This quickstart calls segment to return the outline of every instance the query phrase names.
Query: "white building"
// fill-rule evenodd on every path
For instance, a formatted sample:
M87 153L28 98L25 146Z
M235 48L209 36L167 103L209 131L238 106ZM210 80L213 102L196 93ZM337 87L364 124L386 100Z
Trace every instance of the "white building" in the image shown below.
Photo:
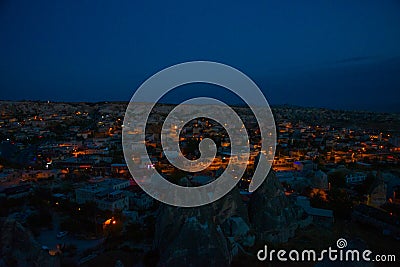
M75 189L76 197L76 202L79 204L83 204L87 202L93 202L97 203L99 209L106 210L112 210L119 209L123 210L129 208L129 198L121 189L127 188L130 184L129 180L121 179L112 178L93 184L88 185L82 188Z
M129 199L127 195L123 193L120 189L115 191L109 192L102 193L104 194L99 194L96 199L97 207L102 210L109 210L113 211L117 209L122 210L128 209L129 207Z

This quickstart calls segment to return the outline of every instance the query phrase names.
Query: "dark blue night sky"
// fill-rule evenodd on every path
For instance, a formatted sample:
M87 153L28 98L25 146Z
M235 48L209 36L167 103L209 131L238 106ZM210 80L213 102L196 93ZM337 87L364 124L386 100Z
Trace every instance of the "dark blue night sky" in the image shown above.
M19 100L23 99L65 101L78 101L129 100L135 90L146 78L165 67L190 60L208 60L221 62L237 68L252 78L262 89L270 103L337 108L400 111L400 1L261 1L249 4L254 1L173 1L22 1L1 0L0 5L0 99ZM190 89L183 94L190 94Z

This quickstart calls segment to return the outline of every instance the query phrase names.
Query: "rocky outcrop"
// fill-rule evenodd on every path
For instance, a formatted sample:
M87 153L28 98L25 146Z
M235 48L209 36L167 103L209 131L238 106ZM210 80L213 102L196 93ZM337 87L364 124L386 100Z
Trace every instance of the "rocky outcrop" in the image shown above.
M50 256L48 252L42 249L39 243L36 242L29 230L25 228L16 220L9 218L3 221L0 225L0 258L2 259L5 266L36 266L44 267L48 266L55 267L60 266L60 261L58 256Z
M257 240L264 242L279 243L287 242L289 238L293 237L297 228L311 224L311 218L306 215L303 209L293 203L289 198L285 196L282 185L276 177L274 172L271 171L263 183L253 194L250 200L249 207L249 213L250 221L254 229Z
M254 237L251 233L246 209L242 203L238 189L234 189L224 197L212 204L196 208L181 208L164 205L160 207L158 218L156 224L156 233L154 246L160 253L160 266L229 266L233 256L244 250L246 246L252 246L254 242Z
M304 210L285 196L283 188L273 172L271 172L263 184L252 196L248 208L244 204L240 196L239 190L236 188L219 200L211 204L195 208L181 208L165 205L160 207L156 223L156 229L154 247L160 254L159 266L228 266L234 256L240 253L246 253L246 248L254 245L256 238L261 242L272 242L276 243L285 242L295 235L296 229L311 223L311 217L307 216Z

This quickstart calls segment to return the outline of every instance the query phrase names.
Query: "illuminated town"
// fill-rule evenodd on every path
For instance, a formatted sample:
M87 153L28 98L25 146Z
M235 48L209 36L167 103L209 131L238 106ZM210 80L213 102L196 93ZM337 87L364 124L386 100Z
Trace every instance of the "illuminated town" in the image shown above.
M220 256L221 264L251 260L246 255L262 243L297 245L304 239L313 244L326 245L315 240L315 232L323 232L321 239L332 240L338 228L351 236L366 238L369 245L374 239L365 233L370 231L388 242L378 245L385 248L400 239L399 217L400 209L400 114L308 108L285 105L272 107L278 136L272 170L263 186L253 194L247 191L261 147L259 130L247 108L238 106L234 108L243 120L250 138L251 152L246 171L235 189L215 204L212 210L182 210L159 203L142 191L131 175L124 159L121 141L124 114L127 104L122 102L72 103L41 101L0 101L0 198L2 227L22 240L20 246L36 247L49 257L34 259L40 266L45 261L51 266L59 266L59 262L92 266L101 261L114 259L135 264L140 260L152 267L151 261L156 259L173 264L181 258L170 251L169 243L175 244L173 250L183 249L189 237L181 232L186 229L196 235L197 227L207 227L203 232L212 244L214 236L206 229L220 229L227 250L213 249L214 253ZM204 118L193 120L184 127L179 135L181 150L187 159L195 159L199 156L198 147L199 141L207 137L213 139L218 149L217 155L208 169L196 174L185 173L174 168L167 160L160 144L161 123L173 106L160 103L154 110L147 126L146 145L152 162L142 161L144 168L155 168L169 181L184 186L201 186L219 178L229 161L241 162L240 158L230 155L230 141L223 126ZM352 232L358 225L368 227L368 231ZM164 221L169 215L176 219L176 223Z

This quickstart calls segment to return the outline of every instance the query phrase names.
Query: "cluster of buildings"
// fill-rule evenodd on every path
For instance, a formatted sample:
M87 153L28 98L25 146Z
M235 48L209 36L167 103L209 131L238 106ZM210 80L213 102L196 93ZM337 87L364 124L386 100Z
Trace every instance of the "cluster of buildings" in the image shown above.
M155 203L134 182L124 160L121 140L126 103L62 103L40 102L13 102L1 101L0 106L0 157L4 159L0 167L0 196L8 198L18 198L30 193L31 187L45 186L57 193L65 180L72 181L72 189L63 193L66 198L79 204L94 202L100 210L147 210ZM365 182L370 174L377 176L376 169L384 170L379 181L374 183L365 201L366 205L379 207L386 203L400 203L400 183L395 171L399 169L400 155L400 120L399 115L362 112L336 111L324 109L311 109L288 106L273 107L276 124L277 140L273 169L285 189L285 195L300 197L295 201L313 216L332 218L332 211L312 208L304 191L311 188L328 192L331 188L331 173L346 171L344 179L348 191ZM191 121L180 131L172 125L167 138L179 142L183 153L190 159L199 158L198 143L205 138L212 138L217 145L217 155L208 168L199 174L190 174L187 181L193 185L201 185L217 179L229 162L247 165L247 169L239 184L244 200L250 195L246 190L250 182L261 146L260 132L252 114L246 108L236 107L236 111L241 115L246 129L229 129L237 131L247 131L250 145L250 159L246 160L230 153L231 144L227 131L229 124L221 125L205 118L199 118ZM175 153L162 148L160 137L162 122L173 108L173 105L157 105L148 120L145 142L150 159L138 157L144 168L155 168L166 177L181 178L166 158L176 157Z
M92 202L96 203L98 208L102 210L108 210L112 211L119 210L145 210L150 208L154 204L152 198L146 195L142 195L135 182L132 180L117 178L103 178L101 179L91 179L89 183L79 188L75 189L75 196L77 204L83 204L88 202Z

